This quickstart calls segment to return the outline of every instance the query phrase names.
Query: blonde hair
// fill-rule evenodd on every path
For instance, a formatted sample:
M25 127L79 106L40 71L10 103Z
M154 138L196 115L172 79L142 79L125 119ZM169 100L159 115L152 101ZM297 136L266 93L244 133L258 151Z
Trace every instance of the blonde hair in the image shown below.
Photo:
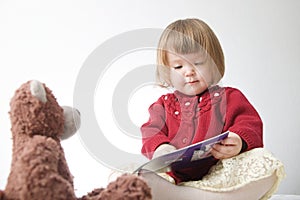
M190 19L177 20L166 27L161 36L158 44L157 57L157 64L156 75L157 81L160 86L167 87L171 86L169 74L169 70L167 58L167 52L183 54L195 53L201 51L212 60L216 67L218 72L218 74L213 82L215 83L219 82L224 75L225 67L224 61L224 57L222 49L218 39L210 27L204 22L198 19L192 18Z

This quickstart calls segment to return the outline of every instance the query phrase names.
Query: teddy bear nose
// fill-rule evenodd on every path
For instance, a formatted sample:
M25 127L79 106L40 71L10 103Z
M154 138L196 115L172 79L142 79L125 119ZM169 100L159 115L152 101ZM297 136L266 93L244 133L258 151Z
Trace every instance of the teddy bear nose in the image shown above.
M61 136L60 138L63 140L68 138L75 134L78 129L79 129L81 121L80 114L79 110L75 108L67 106L62 106L62 107L64 111L64 116L65 120L64 127L64 132Z
M77 109L75 109L79 116L81 116L81 114L79 110Z

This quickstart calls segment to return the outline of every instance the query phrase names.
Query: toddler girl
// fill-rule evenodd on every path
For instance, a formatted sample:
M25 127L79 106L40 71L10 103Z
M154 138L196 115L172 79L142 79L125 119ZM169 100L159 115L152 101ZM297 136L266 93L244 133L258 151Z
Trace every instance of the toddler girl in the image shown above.
M163 95L149 107L150 118L141 128L143 139L142 153L150 159L189 145L212 137L226 131L230 132L227 138L219 144L215 144L211 152L212 156L207 161L205 165L193 163L193 168L169 172L165 174L158 174L151 172L141 171L140 174L146 179L152 190L154 199L213 199L268 199L276 189L284 174L283 164L263 148L263 126L262 121L258 113L241 91L235 88L227 87L222 87L218 85L225 72L224 58L221 46L215 34L206 23L198 19L185 19L173 22L164 30L159 41L157 57L157 81L163 87L174 88L174 92Z

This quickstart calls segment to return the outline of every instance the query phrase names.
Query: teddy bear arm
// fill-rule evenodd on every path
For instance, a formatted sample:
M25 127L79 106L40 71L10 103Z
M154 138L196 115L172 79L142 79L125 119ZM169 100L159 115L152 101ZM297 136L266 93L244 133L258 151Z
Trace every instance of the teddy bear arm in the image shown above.
M76 199L74 192L72 177L70 174L60 174L59 169L68 166L60 166L61 161L60 160L63 156L60 145L54 139L36 135L32 138L30 142L24 145L23 153L17 156L21 158L16 159L11 171L5 191L5 199L25 199L38 200L42 199L46 200L49 199L71 200ZM64 178L68 176L68 179Z

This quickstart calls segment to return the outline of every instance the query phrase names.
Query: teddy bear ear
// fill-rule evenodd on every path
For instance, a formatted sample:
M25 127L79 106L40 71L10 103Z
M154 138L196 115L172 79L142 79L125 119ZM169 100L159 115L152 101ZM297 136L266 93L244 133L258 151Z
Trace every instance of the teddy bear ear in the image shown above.
M81 121L80 118L80 112L76 109L72 107L68 106L62 106L62 107L64 111L64 117L65 121L64 122L64 133L59 138L63 140L68 138L75 134L78 129L79 129Z
M43 84L40 82L36 80L32 80L30 83L30 88L31 94L37 98L44 103L47 102L46 92Z

